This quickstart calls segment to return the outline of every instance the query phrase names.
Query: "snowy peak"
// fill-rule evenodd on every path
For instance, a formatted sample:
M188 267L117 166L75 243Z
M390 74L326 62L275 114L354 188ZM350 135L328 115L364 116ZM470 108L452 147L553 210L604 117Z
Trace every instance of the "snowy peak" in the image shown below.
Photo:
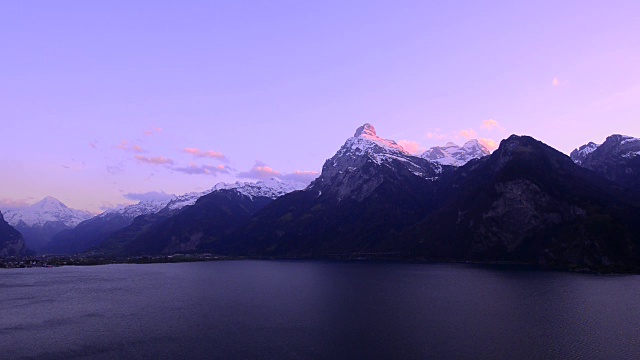
M571 159L577 164L582 166L593 167L592 163L601 162L607 162L616 161L616 159L630 159L640 155L640 139L625 135L615 134L607 137L604 143L600 145L591 142L578 148L573 150L570 155Z
M106 217L116 215L120 215L126 218L132 219L138 216L156 213L161 210L169 204L175 198L170 198L168 199L149 200L143 201L138 202L140 203L135 204L108 210L98 216L102 217Z
M377 160L379 160L377 155L385 153L394 154L408 155L410 154L394 141L380 138L377 134L375 129L370 123L366 123L358 128L353 136L347 140L339 152L343 155L350 154L357 156L362 155L368 155Z
M6 221L13 226L20 224L31 227L41 227L50 222L60 222L69 227L74 227L81 222L92 217L92 215L89 211L71 209L57 199L52 197L48 196L32 205L24 208L7 210L5 211Z
M442 165L461 166L465 164L470 160L480 158L490 154L489 150L475 139L473 139L466 142L462 147L450 142L443 146L439 146L433 147L424 152L421 156L423 158Z
M353 137L361 137L366 136L377 137L376 131L374 127L370 124L369 123L365 123L365 124L358 128L355 133Z
M592 142L588 142L590 143L580 146L579 148L575 149L571 152L570 157L576 164L581 165L585 160L587 156L597 149L599 145Z
M255 182L256 183L246 182L224 183L219 183L212 189L213 191L226 190L234 190L239 193L250 198L257 197L267 197L273 199L275 199L285 194L306 188L307 184L294 181L287 181L274 178L272 178L267 180Z

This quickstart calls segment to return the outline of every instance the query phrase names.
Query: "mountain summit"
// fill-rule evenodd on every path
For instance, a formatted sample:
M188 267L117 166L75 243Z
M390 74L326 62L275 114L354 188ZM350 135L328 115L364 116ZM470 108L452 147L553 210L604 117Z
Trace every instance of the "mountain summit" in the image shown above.
M48 196L30 206L22 208L5 210L5 218L7 222L18 230L23 236L29 248L36 251L40 251L55 235L64 230L73 228L83 221L93 217L89 211L71 209L54 197Z
M477 159L486 156L490 154L489 150L476 139L473 139L468 141L461 147L452 142L448 142L446 145L433 147L424 152L421 156L423 158L442 165L461 166L473 159Z

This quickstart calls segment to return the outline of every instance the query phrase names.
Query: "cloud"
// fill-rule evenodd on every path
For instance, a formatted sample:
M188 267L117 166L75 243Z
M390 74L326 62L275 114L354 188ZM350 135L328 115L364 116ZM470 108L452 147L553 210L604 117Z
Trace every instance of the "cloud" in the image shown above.
M212 158L222 160L226 160L226 159L225 155L219 152L213 151L212 150L206 151L200 150L196 148L186 148L182 151L184 152L193 155L194 157L203 158Z
M124 197L130 200L139 201L161 201L170 200L176 197L174 194L168 194L163 191L160 192L154 191L150 192L140 193L131 193L123 194Z
M427 149L422 147L416 142L408 140L399 140L398 143L403 149L412 154L415 155L423 153L423 152Z
M316 171L301 171L297 170L292 173L281 175L280 176L281 179L291 180L303 183L309 183L315 179L317 178L320 173Z
M215 176L221 173L229 173L229 168L222 165L215 166L211 165L198 165L191 163L184 167L173 167L172 170L185 173L191 175L201 174L202 175L210 175Z
M3 210L18 209L30 206L33 202L34 198L32 197L26 197L28 198L18 199L0 198L0 209Z
M255 164L251 169L247 171L238 173L238 176L244 178L249 178L262 180L267 179L274 177L279 177L283 174L267 166L263 163L257 160Z
M489 120L484 120L481 126L484 129L491 130L495 129L504 130L504 129L496 120L492 119L487 119Z
M136 160L140 163L143 163L155 165L173 165L173 160L161 156L157 157L146 157L141 155L137 155L135 156Z
M130 145L127 141L123 140L120 144L116 146L119 149L130 152L139 153L144 153L147 151L137 145L131 144Z
M475 130L471 129L466 129L468 130L463 130L458 133L458 136L464 138L468 140L477 138L477 133Z
M105 211L118 208L123 208L132 204L128 203L126 203L114 204L110 202L106 201L103 201L101 205L97 208L103 211Z
M163 131L163 129L158 127L152 127L151 129L144 131L144 135L146 136L150 136Z
M555 87L557 87L565 85L568 81L569 80L560 80L559 78L555 77L554 77L552 81L552 85Z
M478 141L481 145L485 146L490 152L492 152L496 149L497 149L499 145L495 140L487 138L479 138Z

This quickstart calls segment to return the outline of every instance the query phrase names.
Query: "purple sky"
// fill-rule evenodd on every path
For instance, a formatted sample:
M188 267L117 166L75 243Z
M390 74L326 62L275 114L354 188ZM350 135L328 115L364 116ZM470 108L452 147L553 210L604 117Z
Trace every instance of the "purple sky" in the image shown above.
M315 1L60 1L5 1L0 4L0 114L2 133L0 144L0 204L34 202L50 194L70 206L95 211L118 204L131 203L143 193L157 191L178 194L206 189L221 181L251 180L272 170L289 177L305 177L297 172L318 171L360 124L372 122L380 136L401 142L415 150L454 141L460 144L469 136L498 141L513 133L531 135L566 153L588 141L602 142L612 132L640 137L640 1Z

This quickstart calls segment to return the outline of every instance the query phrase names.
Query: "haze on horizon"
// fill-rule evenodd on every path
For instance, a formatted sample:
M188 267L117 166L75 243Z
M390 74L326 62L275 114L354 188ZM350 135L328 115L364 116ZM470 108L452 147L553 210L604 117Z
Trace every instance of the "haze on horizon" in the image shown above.
M68 1L32 4L17 2L1 4L0 40L6 55L0 58L0 117L4 135L0 145L0 160L4 167L0 184L0 206L30 204L51 195L73 208L97 211L163 192L177 194L208 189L220 181L252 181L273 176L311 180L356 128L367 121L375 126L380 137L395 140L414 153L450 141L461 144L470 138L484 139L484 144L496 143L513 133L530 135L566 153L590 140L600 143L613 132L640 137L640 45L640 3L634 1L587 2L583 1L546 1L517 3L510 1L461 1L446 4L434 1L266 2L209 1L161 2L96 2Z

